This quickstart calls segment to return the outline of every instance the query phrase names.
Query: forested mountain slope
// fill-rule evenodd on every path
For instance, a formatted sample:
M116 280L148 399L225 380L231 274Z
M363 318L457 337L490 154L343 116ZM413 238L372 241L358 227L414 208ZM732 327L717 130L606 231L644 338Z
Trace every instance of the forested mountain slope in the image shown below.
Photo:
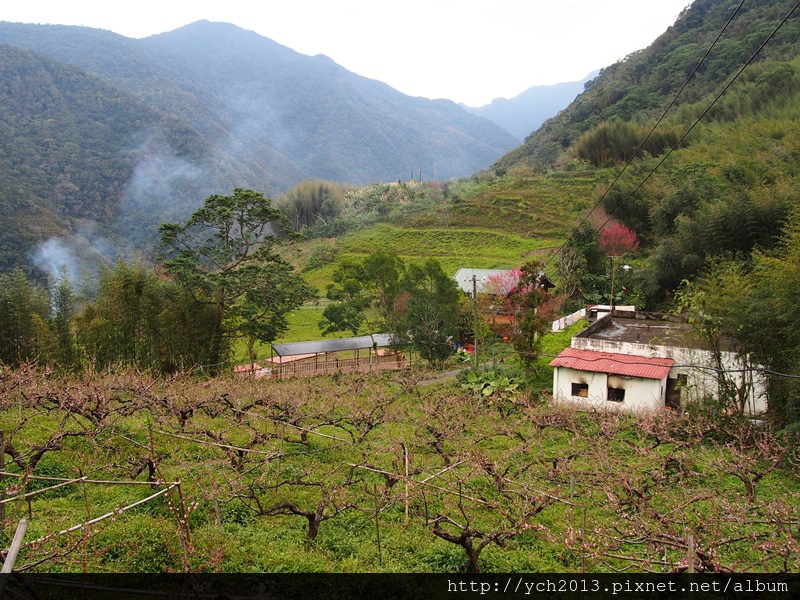
M176 158L189 153L199 157L210 152L201 137L185 123L150 107L130 94L116 88L76 67L71 67L23 49L0 44L0 222L0 269L5 270L20 263L38 242L50 237L82 231L83 236L112 235L109 229L125 212L122 205L137 163L146 159L144 141L158 130L161 141Z
M698 276L714 262L730 257L746 262L754 249L768 251L776 245L791 214L800 206L795 182L800 170L798 143L800 136L800 14L795 1L737 0L696 0L653 45L604 70L569 107L547 122L520 146L493 165L495 174L553 170L609 170L614 176L596 191L592 203L604 216L593 220L600 229L611 220L621 221L637 235L641 245L637 256L648 261L637 270L639 300L650 306L666 306L682 282Z
M474 116L452 102L410 98L379 82L355 75L323 56L307 57L258 35L227 24L200 22L140 41L90 28L0 23L0 44L4 47L1 143L5 160L2 198L5 214L14 213L14 226L8 228L0 270L26 263L48 237L100 227L107 242L130 249L146 248L160 222L184 217L208 195L246 186L273 195L306 178L320 178L360 184L384 180L466 176L487 166L516 143L512 136L486 119ZM65 197L64 181L72 183Z
M792 10L796 3L791 0L695 0L680 16L674 25L656 39L652 45L601 71L600 75L587 84L587 89L568 107L529 136L524 144L502 157L494 167L502 172L519 164L546 169L558 164L567 149L574 145L581 135L602 123L621 121L639 124L654 124L690 76L692 78L673 106L670 122L685 122L697 116L692 112L677 113L678 107L709 102L774 32L768 43L755 59L754 66L790 60L800 53L798 15ZM692 74L728 21L735 15L696 72ZM788 14L792 14L781 27L777 27Z

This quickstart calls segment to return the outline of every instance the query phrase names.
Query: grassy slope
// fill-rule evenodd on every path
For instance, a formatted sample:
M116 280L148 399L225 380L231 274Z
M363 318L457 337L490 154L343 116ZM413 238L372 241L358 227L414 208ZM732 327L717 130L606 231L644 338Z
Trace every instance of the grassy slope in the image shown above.
M523 177L509 177L480 181L466 181L453 183L450 197L445 198L427 190L429 196L395 211L387 220L328 242L337 257L346 256L356 257L368 255L378 249L389 249L410 260L419 260L429 257L436 257L446 270L454 272L461 267L486 268L517 268L533 256L544 255L561 244L581 215L592 203L598 186L604 179L604 171L582 171ZM308 279L322 290L329 279L332 265L325 265L307 272ZM318 240L311 240L306 245L316 246L322 243ZM303 254L299 250L296 255L299 259Z
M436 258L446 272L454 274L460 267L515 269L530 260L545 259L561 244L584 213L593 204L598 188L606 180L607 172L600 170L581 171L451 182L451 197L445 198L426 188L414 204L398 208L387 220L346 234L339 238L313 239L293 244L284 250L284 257L295 265L319 291L322 303L309 303L289 317L290 329L276 341L289 342L323 339L318 327L324 305L324 294L338 260L344 257L362 258L380 249L394 250L406 261L421 261L431 257ZM313 255L323 250L328 259L313 268L307 268ZM235 362L246 362L246 348L242 345L236 351ZM269 346L257 346L258 356L269 355Z

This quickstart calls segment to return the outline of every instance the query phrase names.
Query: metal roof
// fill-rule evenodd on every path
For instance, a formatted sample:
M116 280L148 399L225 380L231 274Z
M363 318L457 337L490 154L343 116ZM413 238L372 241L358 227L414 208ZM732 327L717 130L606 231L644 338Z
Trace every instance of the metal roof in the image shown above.
M476 289L477 293L484 293L486 284L490 277L496 277L503 274L511 272L511 270L501 269L482 269L460 268L453 278L457 283L460 289L465 293L472 294L473 290L473 275L476 280ZM507 293L511 290L502 290L501 293Z
M391 345L391 336L387 334L375 334L371 336L365 336L315 341L276 344L272 344L273 351L279 356L292 356L304 354L310 355L372 348L377 347L386 347Z
M674 362L672 358L653 358L605 352L567 348L549 364L554 367L562 367L579 370L650 379L666 379Z

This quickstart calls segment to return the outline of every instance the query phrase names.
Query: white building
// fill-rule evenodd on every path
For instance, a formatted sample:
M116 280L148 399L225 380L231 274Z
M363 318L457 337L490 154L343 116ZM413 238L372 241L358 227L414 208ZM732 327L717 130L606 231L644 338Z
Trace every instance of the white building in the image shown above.
M694 333L690 325L672 320L643 315L620 317L616 312L601 318L573 338L570 346L550 363L554 368L553 394L555 401L576 403L582 406L629 411L650 411L679 407L689 402L719 397L719 381L717 363L712 352ZM720 352L722 367L726 376L743 395L742 399L746 413L753 415L766 411L766 385L760 372L741 362L741 357L727 347Z

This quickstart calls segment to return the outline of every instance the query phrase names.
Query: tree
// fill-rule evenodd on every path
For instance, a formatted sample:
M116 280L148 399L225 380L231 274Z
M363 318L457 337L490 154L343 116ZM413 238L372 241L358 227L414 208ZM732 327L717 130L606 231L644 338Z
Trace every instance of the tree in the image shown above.
M718 262L701 279L694 283L687 282L675 293L676 306L683 312L713 356L720 399L739 414L744 414L753 389L753 373L756 368L752 361L753 357L746 347L733 335L742 319L747 319L746 315L738 315L742 307L738 305L739 295L747 296L751 285L744 275L743 265L735 262ZM735 354L735 365L727 364L726 355L731 352Z
M585 260L577 251L573 246L566 246L556 257L555 262L555 266L560 276L560 286L562 295L568 300L578 298L581 290L581 285L580 276Z
M521 266L521 273L516 291L511 294L516 297L513 301L519 308L518 327L511 339L514 346L527 370L531 370L535 367L542 336L547 332L552 317L540 309L546 297L546 293L540 286L541 279L543 272L541 263L531 262Z
M457 334L459 293L455 281L443 271L438 261L429 259L421 265L408 266L393 251L381 250L360 261L345 259L339 262L326 295L332 302L325 308L320 326L324 333L348 331L355 335L362 334L387 333L392 335L396 343L411 342L426 360L436 362L446 358L451 352L450 339Z
M402 260L393 252L386 250L379 250L361 261L346 259L340 261L332 276L332 282L328 287L326 296L332 302L324 310L320 327L325 334L343 331L348 331L355 335L369 333L395 333L399 331L395 303L401 291L401 280L407 269Z
M289 233L289 224L283 213L272 205L270 200L258 192L237 188L231 196L212 195L184 224L168 223L160 227L161 251L166 271L191 292L196 302L214 308L213 330L208 341L212 370L218 369L229 357L233 340L245 336L252 345L255 341L270 342L287 327L286 314L314 296L313 290L274 250L280 235Z
M506 297L508 294L517 289L522 272L519 269L503 270L496 274L488 276L483 286L484 293L498 297Z
M74 338L71 328L70 321L75 311L74 305L75 301L73 289L68 277L65 265L60 270L52 294L53 315L50 321L50 325L54 338L54 345L51 358L63 368L70 368L76 366L78 356Z
M435 363L444 360L453 352L450 341L457 334L458 316L457 310L460 293L456 282L443 271L438 260L428 259L422 266L412 265L408 270L404 285L408 298L407 308L403 320L405 327L414 347L425 360Z
M73 320L80 348L98 369L116 363L121 363L162 372L171 372L210 363L205 342L212 329L214 311L206 305L197 304L189 293L173 280L158 277L155 271L137 263L127 263L121 260L112 268L104 269L100 275L96 300L85 307Z
M800 330L797 316L800 312L797 290L800 286L800 212L796 209L786 226L779 247L772 251L755 251L751 260L743 261L730 258L709 262L705 272L694 283L685 285L677 299L682 300L687 312L707 330L719 333L734 341L737 352L766 369L769 398L769 413L777 427L787 429L797 435L800 430L800 386L795 376L800 366Z
M305 228L310 228L320 223L325 224L340 215L344 202L345 188L340 184L321 180L300 182L284 194L279 201L280 207L290 220L294 228L299 231Z
M50 335L45 324L50 315L50 301L46 290L28 280L23 271L17 269L9 275L0 275L0 362L12 365L38 358L47 345Z
M620 223L613 223L603 228L600 234L599 244L600 248L604 250L608 256L615 257L619 257L638 249L639 243L635 233Z

